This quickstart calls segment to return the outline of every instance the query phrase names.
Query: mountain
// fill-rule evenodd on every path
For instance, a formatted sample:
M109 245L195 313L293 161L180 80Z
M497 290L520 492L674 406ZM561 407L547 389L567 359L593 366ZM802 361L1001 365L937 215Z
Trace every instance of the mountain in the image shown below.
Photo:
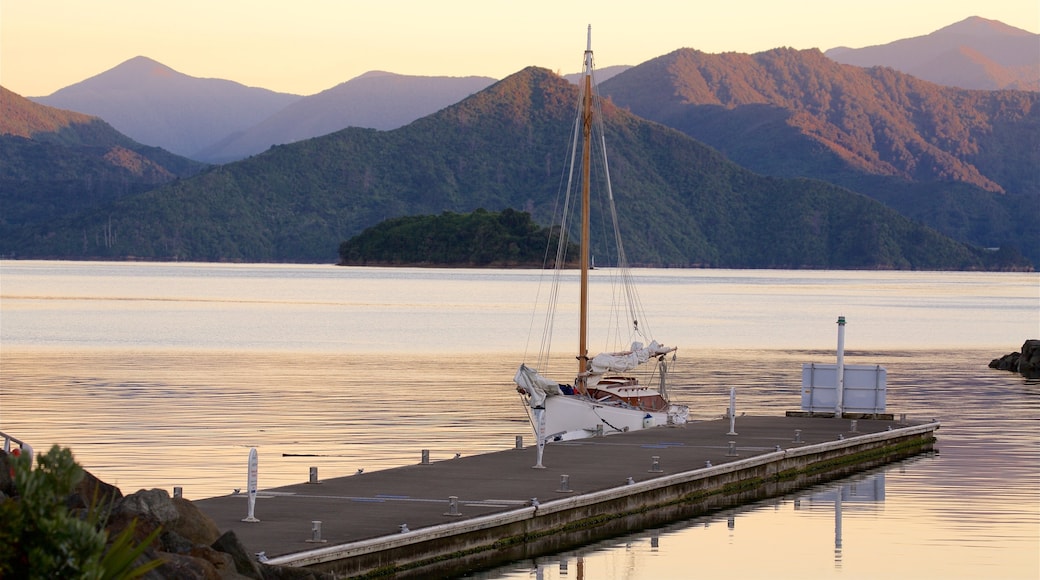
M845 47L832 48L824 54L837 62L865 67L880 66L890 67L921 79L945 85L968 89L1007 89L1040 91L1040 35L995 21L975 16L923 36L898 40L887 44L856 49Z
M162 184L198 173L204 168L203 164L179 157L159 148L145 146L130 139L96 117L39 105L0 86L0 209L0 239L14 239L21 230L39 222L58 219L109 203L122 197L141 193ZM7 250L0 250L4 255L11 255Z
M232 133L251 127L297 100L300 96L249 87L228 80L195 78L178 72L156 61L138 56L98 75L59 90L48 96L32 98L37 103L101 117L119 131L139 142L161 147L179 155L196 158L199 151Z
M631 65L614 65L599 69L594 70L595 82L601 83L631 68ZM584 78L584 72L578 72L564 75L564 78L570 82L577 84Z
M771 176L822 179L872 197L959 240L983 247L1015 246L1040 265L1040 171L1040 93L1021 91L971 91L936 85L887 68L864 68L839 64L816 50L777 49L752 55L734 53L710 54L683 48L637 66L603 83L600 92L639 116L673 127L721 151L730 159L754 171Z
M397 128L452 104L492 84L496 80L488 77L432 77L400 75L377 71L373 71L312 96L305 97L291 104L258 124L229 136L217 143L198 152L198 158L212 162L224 162L241 159L265 150L272 145L290 143L334 132L351 126L388 130Z
M543 69L527 68L454 105L393 131L353 128L301 142L273 147L265 152L69 218L42 222L31 235L4 244L22 254L87 258L127 258L267 262L335 262L338 245L368 227L392 217L513 208L530 213L538 223L549 223L570 141L577 87ZM956 269L986 267L984 254L912 221L864 196L819 181L765 177L752 173L677 131L639 118L605 101L604 124L612 154L613 194L622 209L627 254L633 264L679 266ZM609 262L610 248L593 251ZM595 210L592 224L607 218Z

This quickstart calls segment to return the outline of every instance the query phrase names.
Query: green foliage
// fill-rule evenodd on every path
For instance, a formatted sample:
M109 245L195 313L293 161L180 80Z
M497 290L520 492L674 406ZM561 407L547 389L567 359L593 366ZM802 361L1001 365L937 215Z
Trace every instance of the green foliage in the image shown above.
M570 142L577 88L546 70L530 67L449 108L388 133L354 128L290 145L278 146L252 158L211 169L142 194L124 196L68 218L43 221L32 227L0 229L0 254L28 257L327 263L337 261L337 245L376 224L402 216L460 214L477 210L527 212L536 223L551 223ZM926 227L874 201L843 188L819 181L765 178L747 171L679 132L642 120L606 101L603 105L614 193L629 263L646 266L762 268L911 268L952 269L988 267L977 252ZM442 240L440 258L468 264L508 263L513 255L511 247L482 244L461 256ZM788 129L774 123L788 114L768 107L753 112L771 128L760 150L788 148ZM602 207L592 208L593 235L612 229L609 213ZM613 259L613 246L592 246L598 264L609 265ZM831 155L822 165L837 171L844 167L842 159ZM381 259L413 262L407 255L385 254ZM460 236L486 235L477 228L455 232ZM820 88L827 84L823 76L809 75ZM813 93L821 111L824 93ZM686 110L668 102L667 110Z
M1019 246L1040 266L1040 179L1040 93L1024 91L968 91L939 86L886 68L862 68L837 64L816 50L777 49L755 54L708 54L690 49L682 49L640 65L606 81L602 92L640 116L671 126L723 152L727 157L759 174L820 179L879 200L904 215L962 242L984 247Z
M558 229L539 228L531 219L529 214L507 208L499 213L478 209L471 213L462 215L446 211L438 216L408 216L385 221L342 243L339 248L341 265L423 265L485 267L543 267L554 258L559 240ZM571 243L567 255L577 256L577 248Z
M136 546L132 545L134 526L129 526L113 540L106 550L107 534L100 526L103 514L95 505L84 517L70 511L65 505L66 499L84 475L82 468L74 461L71 451L56 446L38 457L38 468L33 469L28 456L16 454L8 455L17 496L0 501L0 577L34 579L41 578L97 579L136 578L161 565L160 559L137 566L133 565L158 534L158 529Z

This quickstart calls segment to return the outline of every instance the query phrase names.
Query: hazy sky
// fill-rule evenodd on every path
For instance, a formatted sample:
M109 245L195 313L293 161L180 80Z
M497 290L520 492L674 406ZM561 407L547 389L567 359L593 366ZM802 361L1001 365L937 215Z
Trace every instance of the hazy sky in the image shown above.
M310 95L374 69L404 74L504 77L532 64L567 73L580 71L586 26L591 23L597 67L639 63L686 46L708 52L756 52L780 46L826 49L841 45L861 47L922 35L971 16L982 16L1034 32L1040 30L1040 3L1036 0L723 0L520 0L0 0L0 84L24 96L42 96L100 73L136 55L147 56L190 76L222 78L283 92Z

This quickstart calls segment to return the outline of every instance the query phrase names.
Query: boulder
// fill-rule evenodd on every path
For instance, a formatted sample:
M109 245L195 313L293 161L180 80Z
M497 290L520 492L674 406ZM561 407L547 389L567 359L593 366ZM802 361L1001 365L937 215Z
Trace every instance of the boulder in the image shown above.
M1028 378L1040 378L1040 340L1036 339L1029 339L1024 342L1022 346L1021 352L1012 352L990 362L988 367L1000 370L1005 370L1013 372L1018 372Z

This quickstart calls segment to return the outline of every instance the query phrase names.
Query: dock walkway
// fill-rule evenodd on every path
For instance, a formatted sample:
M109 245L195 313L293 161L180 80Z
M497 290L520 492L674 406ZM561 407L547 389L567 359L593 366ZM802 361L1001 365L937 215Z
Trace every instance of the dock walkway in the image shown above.
M503 442L504 451L457 458L431 458L430 463L414 465L261 490L255 503L256 524L241 521L247 514L246 493L194 501L223 530L233 530L249 551L265 553L274 563L303 566L330 559L307 559L306 554L348 544L366 543L373 546L391 536L403 538L402 525L411 531L502 515L537 504L623 487L661 479L662 488L670 475L694 471L766 455L834 442L851 443L861 438L885 440L888 436L875 434L909 431L909 425L892 420L858 419L854 427L850 418L789 417L741 417L736 420L736 435L729 435L729 420L714 420L546 445L543 458L544 469L535 469L536 450L532 445L518 450ZM321 521L321 542L314 542L313 521ZM457 497L457 515L450 515L449 497ZM939 426L933 423L928 435ZM560 484L566 474L567 486ZM451 533L439 534L441 540Z

